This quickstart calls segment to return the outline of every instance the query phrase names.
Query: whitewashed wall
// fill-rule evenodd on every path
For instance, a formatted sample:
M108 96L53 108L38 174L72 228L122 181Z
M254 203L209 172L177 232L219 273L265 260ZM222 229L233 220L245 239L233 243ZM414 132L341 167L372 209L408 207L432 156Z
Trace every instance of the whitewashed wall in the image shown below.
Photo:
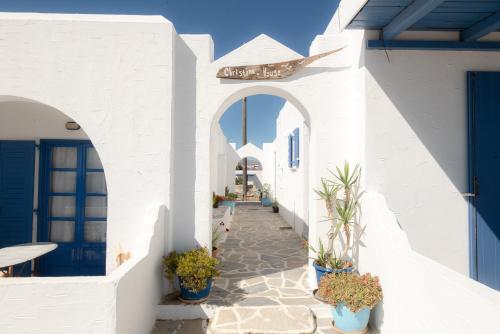
M172 99L173 85L173 57L175 32L170 22L159 16L130 16L31 14L17 14L1 13L0 18L0 95L3 106L26 99L38 102L34 107L40 119L53 119L50 110L57 109L80 124L97 149L105 170L109 195L108 208L107 277L27 278L10 278L0 284L0 323L12 333L24 333L38 329L41 333L116 333L119 320L119 333L149 333L161 295L160 257L165 249L163 227L169 229L171 128L172 108L179 108ZM120 250L130 251L132 258L117 269L116 256ZM67 137L57 121L49 132L56 137ZM27 131L28 123L18 124L19 118L9 126L16 126L18 130ZM13 115L1 108L3 120ZM158 207L163 207L163 220L158 217ZM31 135L42 137L48 134L35 132ZM55 120L64 120L60 115ZM41 120L38 125L47 125Z
M228 142L219 124L217 125L212 137L212 147L214 148L211 152L211 166L214 166L211 170L211 186L212 192L214 192L218 195L224 195L226 186L230 190L234 191L235 179L234 171L238 162L240 159L238 154Z
M19 97L34 100L59 110L79 123L93 142L100 155L106 174L109 195L108 202L108 220L107 273L111 272L116 266L116 256L119 248L133 253L149 244L144 232L149 226L141 218L153 202L169 203L169 155L164 152L170 152L170 138L172 97L172 59L173 37L174 31L172 25L162 17L112 16L39 14L16 14L2 13L0 17L0 71L2 75L0 82L0 95Z
M280 205L280 214L294 229L301 236L308 238L308 215L309 181L307 175L309 159L307 158L309 147L308 142L309 130L302 115L294 106L287 102L281 110L276 122L276 138L274 142L274 147L276 154L276 187L275 191L276 197ZM298 168L288 166L288 135L293 134L294 128L299 128L299 148L300 160Z
M413 248L418 252L467 275L469 271L468 240L468 205L461 193L467 192L467 88L466 73L471 70L486 71L500 71L500 58L496 52L390 51L373 51L365 50L361 64L365 72L366 112L366 180L368 190L381 192L387 199L389 207L396 213L398 220L407 234ZM353 31L357 43L365 43L364 35ZM366 38L377 38L377 33L367 32ZM417 38L419 33L409 33L406 38Z
M371 322L372 326L384 334L396 334L400 333L419 334L493 333L498 331L498 325L493 319L500 319L500 293L466 277L412 250L408 241L407 235L400 227L394 213L390 211L383 195L373 192L365 193L362 204L363 216L362 224L366 225L366 232L362 240L365 246L360 248L359 268L360 272L370 272L379 276L384 295L383 301L372 311Z

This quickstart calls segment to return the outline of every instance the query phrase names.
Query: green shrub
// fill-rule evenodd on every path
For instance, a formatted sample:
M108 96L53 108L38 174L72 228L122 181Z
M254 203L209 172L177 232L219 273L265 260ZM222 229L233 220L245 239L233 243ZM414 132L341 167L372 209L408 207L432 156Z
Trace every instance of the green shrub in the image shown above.
M238 199L238 195L234 193L229 193L226 195L226 199L231 200L236 200Z
M378 277L372 276L368 273L364 275L351 274L347 273L342 273L338 274L328 274L323 276L319 284L318 289L319 296L332 305L336 306L340 303L345 303L346 307L355 313L365 307L372 309L382 300L383 296L382 289Z
M163 260L164 275L168 278L171 282L175 277L179 259L179 255L176 251L172 251L169 255L164 257Z
M171 253L163 259L163 263L166 277L171 281L176 276L182 278L181 284L185 288L192 292L197 292L206 288L208 279L215 277L219 274L215 266L220 262L211 256L206 248L199 248L178 255L175 251Z

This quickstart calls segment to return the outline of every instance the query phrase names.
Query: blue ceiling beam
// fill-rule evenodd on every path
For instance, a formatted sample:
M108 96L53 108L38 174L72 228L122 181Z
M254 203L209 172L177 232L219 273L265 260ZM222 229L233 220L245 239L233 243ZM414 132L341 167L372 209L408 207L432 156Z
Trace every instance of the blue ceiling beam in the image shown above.
M391 22L384 27L382 31L382 38L385 40L391 40L393 39L402 32L406 30L425 16L445 1L446 0L416 0L394 18Z
M367 43L367 49L376 50L417 50L440 51L491 51L500 52L500 42L475 42L453 41L432 41L410 40L392 40L388 41L380 40L369 40Z
M460 36L462 41L470 42L471 41L475 41L484 36L499 29L500 29L500 12L498 12L488 17L483 20L476 23L469 28L462 31Z

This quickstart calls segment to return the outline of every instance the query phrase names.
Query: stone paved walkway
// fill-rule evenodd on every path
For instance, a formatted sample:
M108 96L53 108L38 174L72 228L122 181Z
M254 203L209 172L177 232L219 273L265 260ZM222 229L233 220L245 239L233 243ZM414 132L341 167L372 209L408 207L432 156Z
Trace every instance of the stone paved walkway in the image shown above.
M276 310L283 310L282 314L288 314L289 319L281 324L283 332L292 333L301 328L297 333L334 333L332 328L327 306L313 298L307 279L307 252L302 240L290 227L279 214L274 214L271 208L265 208L260 206L242 205L237 207L227 239L220 247L221 261L221 276L216 279L208 303L222 307L218 312L215 319L211 320L210 329L218 333L230 333L232 328L238 328L239 332L255 331L256 328L262 328L262 324L268 324L269 329L277 330L276 325L278 318ZM317 316L318 329L314 332L316 325L311 325L311 313L310 308Z
M278 214L272 213L272 209L254 205L242 205L237 207L228 236L223 244L219 245L221 263L220 267L221 275L216 278L207 305L218 307L215 316L209 323L207 332L212 334L235 333L307 333L328 334L338 333L332 328L329 307L314 299L307 281L307 251L303 245L303 241ZM197 322L158 322L154 334L166 333L187 334L191 332L182 328L187 327L205 330L204 321L200 320ZM177 325L175 332L162 331L158 326L166 327Z

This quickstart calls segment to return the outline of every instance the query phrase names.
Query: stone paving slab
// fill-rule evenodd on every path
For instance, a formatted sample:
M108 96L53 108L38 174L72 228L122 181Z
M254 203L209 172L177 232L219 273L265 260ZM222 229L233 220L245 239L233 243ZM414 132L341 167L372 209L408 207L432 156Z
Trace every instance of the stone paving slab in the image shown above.
M155 326L152 331L152 334L203 334L207 333L207 320L198 319L194 320L164 321L160 320L156 321Z
M313 313L310 309L304 306L292 306L288 307L280 306L278 307L270 307L248 308L243 307L225 308L218 309L214 318L210 320L209 333L214 334L279 334L283 333L292 334L313 334L316 328L316 324Z

